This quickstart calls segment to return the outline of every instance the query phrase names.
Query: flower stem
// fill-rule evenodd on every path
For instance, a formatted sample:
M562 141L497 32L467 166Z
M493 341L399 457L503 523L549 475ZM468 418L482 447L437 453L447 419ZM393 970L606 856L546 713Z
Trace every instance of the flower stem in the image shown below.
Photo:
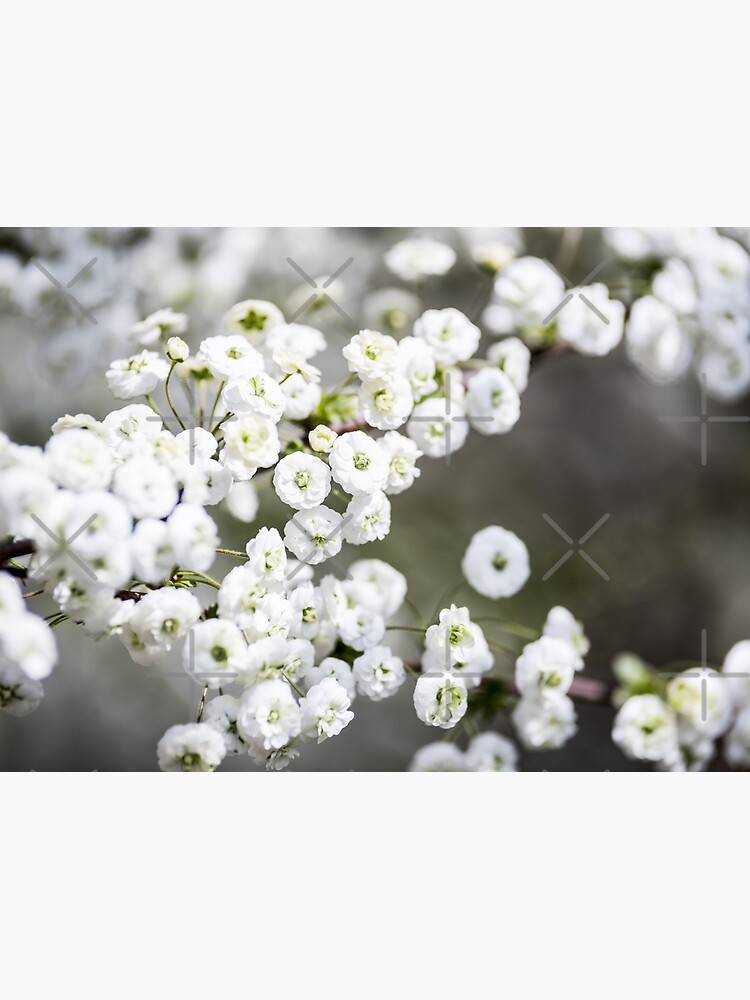
M174 405L170 394L169 385L172 374L178 362L172 361L170 369L165 382L165 392L168 404L183 431L186 429L185 425L178 413Z
M219 386L212 408L208 423L210 427L213 422L215 415L216 410L223 390L226 383L222 381Z
M236 550L223 548L216 548L216 553L235 557L243 559L247 559L247 553Z

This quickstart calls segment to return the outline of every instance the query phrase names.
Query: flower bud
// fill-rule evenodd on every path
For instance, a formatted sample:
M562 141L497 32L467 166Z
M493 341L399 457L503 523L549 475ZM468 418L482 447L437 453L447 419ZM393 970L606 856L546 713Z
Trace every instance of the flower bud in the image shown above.
M313 429L308 435L308 439L310 446L314 451L324 453L330 453L333 447L335 441L338 436L336 432L326 425L320 424Z
M189 348L186 342L180 337L175 336L168 339L167 344L167 355L170 360L174 362L183 362L189 357Z

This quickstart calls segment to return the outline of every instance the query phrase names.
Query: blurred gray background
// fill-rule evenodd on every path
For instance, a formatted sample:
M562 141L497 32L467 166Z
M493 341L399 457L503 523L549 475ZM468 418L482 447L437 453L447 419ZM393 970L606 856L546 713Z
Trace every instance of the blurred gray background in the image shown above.
M460 560L473 532L498 523L523 537L531 554L532 576L522 593L495 604L465 589L458 596L476 616L497 614L540 628L550 606L563 603L582 619L592 643L586 673L610 681L612 655L629 649L653 664L700 657L700 629L707 628L709 662L720 663L732 643L750 636L750 540L748 527L750 424L710 424L707 466L701 466L699 426L664 422L659 418L700 413L700 388L693 377L670 387L651 386L630 366L621 347L603 360L567 354L535 364L517 427L505 437L474 434L450 462L421 459L422 476L410 491L393 499L393 527L388 539L357 550L344 546L343 561L365 556L385 559L407 575L410 596L425 617L431 616L441 595L461 581ZM226 307L243 297L269 298L286 309L300 282L285 260L291 254L310 275L327 275L351 255L355 260L344 275L344 309L359 323L361 298L369 289L400 284L382 267L383 252L413 230L329 230L166 231L160 230L0 231L0 251L23 262L38 254L65 284L89 258L99 254L89 280L71 290L102 319L94 326L69 315L46 313L36 320L39 293L5 294L0 321L0 426L18 442L43 444L57 415L85 410L101 418L118 404L106 393L103 370L120 351L130 321L168 304L191 312L191 344L216 331ZM23 720L0 715L0 768L7 770L154 770L156 743L168 726L193 719L201 692L188 681L134 665L117 639L92 643L68 623L56 629L61 661L45 685L46 696L38 711ZM357 698L354 721L338 739L305 747L294 770L404 770L416 748L441 736L415 719L408 680L395 698L377 704ZM613 709L579 704L579 733L561 752L521 755L522 770L624 770L638 768L615 749L610 740ZM449 241L460 254L453 272L427 286L428 305L472 310L485 282L464 251L476 234L470 230L419 230ZM287 511L266 487L254 526L219 517L222 545L240 549L262 523L283 528ZM572 558L545 582L542 578L568 548L542 517L545 512L576 539L607 513L610 517L585 547L610 578L607 582L579 557ZM299 318L323 328L330 346L321 366L331 385L343 371L340 348L354 331L330 310ZM587 230L566 275L579 281L607 254L597 230ZM522 230L526 253L555 258L564 233L556 230ZM750 414L750 401L730 407L709 401L710 414ZM413 658L417 648L403 632L393 647ZM225 769L257 769L245 758L226 762ZM211 574L220 575L235 562L218 560ZM38 614L54 609L45 598L33 603ZM5 279L35 284L26 270ZM499 661L510 674L513 661ZM496 727L511 735L508 722ZM165 669L178 670L176 657Z

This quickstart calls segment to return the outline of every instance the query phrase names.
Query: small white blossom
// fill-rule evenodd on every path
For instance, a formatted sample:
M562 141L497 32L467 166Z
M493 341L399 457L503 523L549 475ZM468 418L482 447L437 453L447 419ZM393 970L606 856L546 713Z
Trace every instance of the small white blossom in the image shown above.
M319 664L308 671L305 680L309 687L317 684L324 679L330 677L334 678L345 691L351 703L354 699L356 694L356 682L351 668L348 663L335 657L330 656L324 658Z
M161 383L165 381L169 371L169 363L154 352L144 350L139 354L129 358L116 360L112 362L106 374L107 385L114 396L119 399L129 399L142 395L148 395Z
M240 734L247 742L254 741L262 742L263 748L268 751L281 749L300 734L301 728L300 710L289 686L283 679L273 679L264 681L250 688L242 695L237 720L237 727Z
M490 732L485 732L473 738L466 751L464 757L466 769L472 771L489 771L512 772L517 770L518 752L512 741L496 733Z
M254 486L250 480L241 482L233 482L225 500L226 508L233 517L244 523L252 523L256 518L259 507L259 500Z
M527 387L531 360L531 354L527 346L518 337L507 337L490 346L487 351L487 359L499 367L511 381L519 394L523 393Z
M328 454L330 453L337 438L338 434L330 428L325 425L319 424L308 434L308 441L312 450L319 453Z
M462 448L469 433L469 423L467 419L465 409L461 403L452 400L449 406L445 397L430 397L415 406L406 429L410 438L414 440L423 453L433 458L443 458Z
M397 341L392 337L373 330L363 330L354 336L343 349L343 354L348 363L349 370L364 379L382 378L398 370L400 362Z
M163 772L202 772L213 771L221 762L226 754L225 743L221 733L212 727L196 723L183 725L176 725L167 730L157 745L158 765Z
M731 724L732 702L730 689L722 675L712 670L699 671L687 670L679 676L671 679L667 685L667 705L678 715L678 719L686 722L703 737L714 739L724 734Z
M111 481L114 463L110 450L102 438L91 431L80 429L68 429L60 432L51 437L45 448L50 475L61 486L78 492L83 490L106 489Z
M577 731L575 707L571 699L563 693L551 691L544 698L522 697L514 709L512 718L519 738L525 747L532 750L552 750L561 748Z
M196 598L186 590L169 587L147 593L141 598L129 619L129 625L143 643L147 645L162 645L169 648L174 641L184 636L198 620L201 614L201 607Z
M367 650L354 660L353 670L358 692L375 701L381 700L394 695L405 679L406 675L403 661L392 653L389 647L377 646Z
M229 695L220 695L210 700L206 704L202 721L220 733L224 741L226 753L232 755L244 752L248 748L237 731L237 718L239 711L239 699Z
M24 613L17 617L4 616L0 618L0 661L15 665L25 676L34 681L42 680L50 675L57 661L57 649L53 633L45 621L30 613Z
M471 358L478 348L481 335L480 330L459 310L452 308L438 310L432 309L423 313L414 324L414 337L423 339L430 347L437 361L442 364L448 365Z
M170 306L156 311L132 327L130 333L131 338L142 347L152 347L158 344L160 340L173 334L178 335L186 332L188 323L187 315L174 312Z
M307 509L321 505L330 492L331 482L331 472L325 462L318 458L298 451L280 460L275 469L273 477L273 484L277 494L283 503L298 509Z
M257 413L268 417L276 423L280 420L286 404L286 398L281 386L270 376L262 371L231 378L222 393L222 398L227 409L239 415Z
M231 334L241 335L252 341L260 341L274 327L284 323L283 315L277 307L268 301L258 300L244 300L231 307L224 318L225 325Z
M188 345L182 338L174 336L168 339L166 351L168 358L173 362L180 363L185 361L189 356L189 349Z
M300 700L301 724L301 732L308 736L317 737L318 743L337 735L346 727L354 716L353 712L349 711L350 700L345 688L332 677L326 677L311 687L304 698Z
M407 582L405 576L389 564L379 559L361 559L350 564L349 573L355 583L369 585L372 597L370 603L372 610L376 610L387 620L394 616L403 604L407 590Z
M485 368L472 377L469 383L467 394L467 404L469 419L473 428L483 434L488 435L507 433L514 427L520 416L520 400L518 392L509 377L498 369Z
M420 237L404 240L394 245L385 255L384 260L388 269L398 277L406 281L420 281L427 277L444 275L452 268L456 260L455 251L447 244L430 238Z
M244 336L235 334L230 336L216 336L203 340L200 345L200 355L213 376L223 381L244 376L247 377L258 374L263 371L263 358Z
M453 728L465 714L468 706L468 690L463 680L450 673L446 673L440 677L420 676L416 683L413 698L416 713L418 718L427 724L445 729Z
M552 691L566 693L571 686L577 665L580 659L570 643L562 639L543 636L538 640L527 644L518 658L515 667L515 679L516 685L522 696L544 698Z
M409 772L464 772L468 770L463 752L453 743L449 743L445 741L437 741L420 748L414 756L409 766Z
M614 722L612 737L616 745L628 756L635 759L654 761L668 760L677 756L678 740L677 722L673 712L658 696L651 694L635 695L628 699L618 712Z
M419 401L437 390L436 370L437 364L435 354L431 347L424 339L412 336L408 336L401 339L398 344L399 356L399 370L409 382L415 402Z
M343 529L344 539L351 544L360 545L369 542L382 539L389 533L391 524L391 506L385 492L379 491L371 494L360 494L353 497L346 509L346 523Z
M0 657L0 709L10 715L20 717L28 715L38 707L44 696L43 685L36 680L28 678L19 667Z
M221 453L221 460L231 472L234 479L240 481L251 479L257 469L270 467L279 459L280 443L277 429L274 420L257 412L233 418L225 423L222 428L224 435L224 447Z
M526 546L513 532L498 526L489 526L473 535L462 561L462 572L469 583L479 594L494 599L512 596L524 586L530 575L529 556Z
M590 643L584 631L582 623L574 618L570 611L561 606L555 606L549 612L543 626L543 635L564 640L568 642L577 654L578 658L576 669L579 670L583 668L583 659L589 651Z
M693 353L690 337L673 309L653 296L645 296L633 302L625 330L626 348L629 359L649 378L657 382L665 382L680 378L689 368Z
M383 430L393 430L401 425L408 419L413 407L413 394L409 383L404 377L389 377L364 380L359 392L359 399L365 419L370 426Z
M286 524L284 531L284 541L286 546L298 559L311 565L316 565L339 553L343 542L340 527L342 520L341 515L326 506L320 506L299 512Z
M243 680L248 668L248 646L239 628L233 622L220 619L209 619L194 625L184 646L183 659L186 672L197 680L213 689L217 689L229 683Z
M333 477L345 491L353 495L360 493L374 493L382 490L387 481L389 472L387 456L379 444L362 431L354 431L340 435L335 442L330 457L330 465Z

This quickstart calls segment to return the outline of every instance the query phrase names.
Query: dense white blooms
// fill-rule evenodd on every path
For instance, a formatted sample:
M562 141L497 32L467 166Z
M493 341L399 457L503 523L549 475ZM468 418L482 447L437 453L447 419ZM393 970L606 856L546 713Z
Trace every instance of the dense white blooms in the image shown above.
M386 494L393 495L401 493L412 486L415 480L422 474L416 463L422 454L415 442L409 438L395 431L389 431L378 442L389 459L388 476L384 490Z
M359 545L384 538L389 533L391 524L391 505L384 492L380 491L372 494L358 494L350 502L347 507L345 516L346 522L343 528L343 538L351 544Z
M410 384L406 378L388 376L383 378L369 379L363 382L359 394L363 414L370 426L383 430L394 430L406 421L413 408L413 397Z
M445 243L429 238L411 238L400 242L393 246L385 255L386 266L398 277L406 281L420 281L427 277L444 275L453 267L456 257L455 251Z
M45 449L50 474L59 486L76 491L99 489L106 489L110 482L114 466L114 461L106 442L96 434L84 429L68 429L54 435L49 441Z
M161 770L169 772L200 772L213 771L222 761L226 753L225 742L220 732L212 726L195 724L176 725L167 730L159 742L157 748L158 763Z
M280 443L277 429L273 419L264 414L252 413L233 418L223 425L224 445L221 455L221 460L230 471L234 479L239 481L251 479L258 468L270 467L279 459Z
M371 330L362 330L353 337L343 349L343 354L348 363L349 370L364 379L378 379L395 372L399 366L398 344L393 337Z
M493 599L511 596L516 593L524 586L530 575L529 556L526 546L513 532L498 526L490 526L481 530L473 535L462 561L462 572L469 583L478 593Z
M389 619L399 611L406 597L407 583L405 576L389 564L378 559L361 559L350 564L349 573L357 588L358 599L372 610L378 611L385 619ZM365 594L363 587L367 589Z
M433 309L425 311L414 324L414 337L423 339L430 347L436 360L440 363L448 365L471 358L478 348L481 335L480 330L459 310L452 308L437 310Z
M321 459L302 453L296 453L281 459L277 464L273 476L273 484L277 494L283 502L297 509L307 509L321 505L330 492L331 482L331 473L329 467Z
M114 360L106 374L107 385L114 396L119 399L129 399L152 393L161 382L165 381L169 371L169 363L160 357L155 352L144 350L140 354L124 359Z
M129 617L129 625L140 641L146 645L161 645L168 649L176 639L182 638L199 619L201 612L200 604L192 594L184 590L167 587L148 593L142 597Z

